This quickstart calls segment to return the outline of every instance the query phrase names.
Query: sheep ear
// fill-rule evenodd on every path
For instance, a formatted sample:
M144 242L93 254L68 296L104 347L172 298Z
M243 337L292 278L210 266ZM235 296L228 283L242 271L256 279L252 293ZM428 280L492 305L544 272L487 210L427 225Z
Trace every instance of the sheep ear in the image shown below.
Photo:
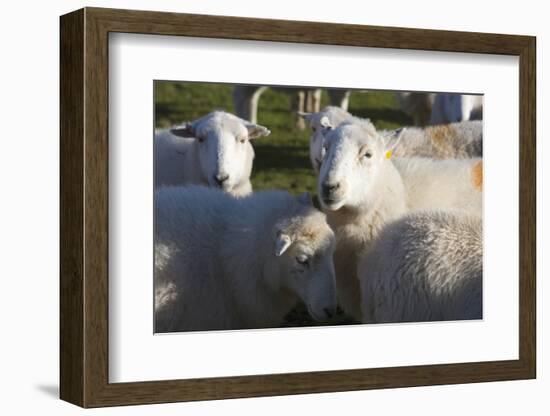
M307 122L311 121L311 117L313 113L307 112L297 111L296 114L300 117L304 118Z
M255 124L246 124L246 127L248 131L248 136L249 140L258 138L264 136L268 136L271 132L270 130L263 126Z
M277 232L276 243L275 255L280 256L289 248L292 243L292 241L290 237L286 234L285 234L281 231Z
M385 151L391 155L393 152L397 147L406 129L404 126L403 128L397 129L390 132L389 132L382 137L384 137L384 141Z
M180 137L189 138L195 137L195 131L192 124L190 123L186 123L179 126L174 127L170 129L170 132L176 136Z
M304 192L297 197L298 202L304 205L309 206L313 205L311 196L309 192Z

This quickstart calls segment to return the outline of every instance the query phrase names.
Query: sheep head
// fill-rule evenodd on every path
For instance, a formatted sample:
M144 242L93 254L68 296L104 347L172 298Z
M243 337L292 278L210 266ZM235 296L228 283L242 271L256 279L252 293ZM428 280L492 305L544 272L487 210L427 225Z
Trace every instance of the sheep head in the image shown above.
M277 276L274 280L279 282L280 287L290 291L303 301L312 317L317 320L324 320L330 318L336 311L336 299L335 276L333 261L333 256L335 245L334 233L327 224L325 215L314 208L311 204L311 198L306 194L297 198L291 214L276 223L273 230L274 250L274 255L272 259L277 265L271 269L277 270Z
M353 117L351 114L339 107L328 106L319 112L311 113L298 112L297 114L305 119L309 124L311 129L310 144L309 150L311 163L315 171L319 172L324 155L324 136L323 134L324 130L332 128Z
M171 129L171 133L179 137L194 138L196 143L200 168L203 180L213 187L218 187L228 192L249 180L252 168L253 151L250 141L271 134L266 127L248 122L228 113L220 111L215 111L197 120Z
M390 162L388 158L398 142L401 135L380 135L368 120L355 120L351 122L345 122L325 135L325 142L326 153L318 179L318 191L323 209L330 211L335 211L345 206L353 209L357 209L373 200L379 180L381 174Z

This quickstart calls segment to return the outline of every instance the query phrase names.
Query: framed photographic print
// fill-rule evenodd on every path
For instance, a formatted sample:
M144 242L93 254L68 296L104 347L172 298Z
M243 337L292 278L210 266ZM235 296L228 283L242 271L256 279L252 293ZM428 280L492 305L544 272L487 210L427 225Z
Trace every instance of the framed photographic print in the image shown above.
M91 407L523 379L536 376L535 291L535 37L90 8L61 16L61 383L60 398L83 407Z

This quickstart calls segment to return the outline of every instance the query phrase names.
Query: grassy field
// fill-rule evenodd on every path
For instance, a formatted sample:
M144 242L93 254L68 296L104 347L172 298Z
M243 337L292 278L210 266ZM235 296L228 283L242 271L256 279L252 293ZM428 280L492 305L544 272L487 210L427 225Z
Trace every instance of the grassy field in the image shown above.
M271 189L284 189L296 194L308 191L314 196L316 185L316 179L309 160L308 146L309 128L302 131L295 127L294 115L290 112L291 104L290 94L269 89L260 97L258 113L258 123L268 127L272 132L270 136L254 141L256 155L252 179L254 190ZM155 119L157 128L163 128L186 121L191 121L217 109L234 112L232 100L232 85L170 82L155 82ZM411 124L411 119L399 109L394 93L377 91L366 93L352 93L349 110L354 115L370 118L377 128L395 128ZM328 96L323 91L322 106L328 105Z
M316 196L316 177L309 160L309 143L310 129L300 130L295 126L295 119L291 111L291 96L286 93L269 89L260 98L258 112L258 122L271 130L271 135L254 141L255 156L252 178L252 183L255 191L266 189L283 189L295 194L307 191ZM232 100L232 86L219 84L168 82L155 82L155 116L156 128L164 128L187 121L191 121L217 109L234 112ZM370 118L377 128L390 129L412 124L412 120L404 113L400 111L394 93L374 91L368 93L356 92L351 95L349 111L354 115ZM337 325L355 323L352 319L340 311L330 322L316 323L312 321L303 305L298 305L288 315L283 326ZM328 105L328 96L323 91L322 106Z

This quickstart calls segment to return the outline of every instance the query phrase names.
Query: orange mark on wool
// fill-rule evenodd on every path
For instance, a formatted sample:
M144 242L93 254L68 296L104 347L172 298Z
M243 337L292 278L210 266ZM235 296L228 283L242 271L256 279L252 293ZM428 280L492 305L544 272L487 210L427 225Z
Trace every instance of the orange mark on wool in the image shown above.
M431 139L434 144L439 144L447 140L454 138L455 134L455 130L449 125L437 125L439 126L429 127L428 129L428 133Z
M482 190L483 180L483 168L482 161L478 161L473 167L471 173L471 179L473 184L475 188L481 191Z
M318 230L317 230L313 228L305 228L300 234L301 238L302 238L305 240L314 241L317 237L319 233Z

